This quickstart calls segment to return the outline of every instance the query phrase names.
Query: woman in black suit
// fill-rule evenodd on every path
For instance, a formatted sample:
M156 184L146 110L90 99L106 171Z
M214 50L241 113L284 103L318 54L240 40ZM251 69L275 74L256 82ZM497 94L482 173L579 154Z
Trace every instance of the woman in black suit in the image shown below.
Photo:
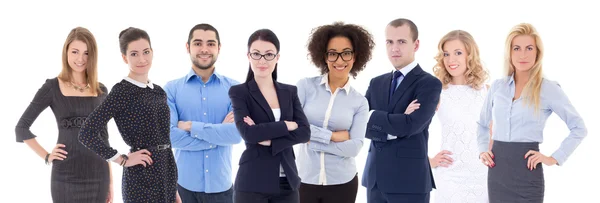
M239 167L234 186L234 202L239 203L268 203L276 202L295 203L299 202L298 190L300 183L300 179L298 175L293 148L295 144L308 142L310 137L310 129L308 121L303 111L297 95L297 88L291 85L283 84L276 81L277 75L277 62L279 58L279 50L280 46L278 38L271 30L262 29L254 32L248 40L248 57L250 66L246 82L230 88L229 93L233 108L237 128L245 142L246 148L239 161Z

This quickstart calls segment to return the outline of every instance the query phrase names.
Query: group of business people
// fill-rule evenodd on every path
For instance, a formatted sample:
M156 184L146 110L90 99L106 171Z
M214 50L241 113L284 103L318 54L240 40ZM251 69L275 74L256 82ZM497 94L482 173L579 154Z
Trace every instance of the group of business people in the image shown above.
M190 30L186 47L193 67L185 76L168 82L163 88L147 79L154 55L149 35L142 29L130 27L120 32L119 41L123 61L130 67L129 75L109 90L97 79L97 47L95 39L89 30L78 26L70 32L63 46L63 67L58 77L46 80L16 125L17 142L24 142L52 167L51 190L53 202L113 202L111 162L123 166L123 202L211 202L264 203L271 202L334 203L355 202L359 183L355 157L360 153L365 138L371 140L362 181L367 190L367 202L429 202L432 189L437 189L436 202L542 202L544 195L543 165L562 165L587 134L584 122L557 83L542 77L543 44L533 25L524 23L514 26L506 40L506 75L489 85L485 84L488 76L479 59L479 50L472 36L464 30L452 30L440 40L433 75L423 70L415 59L419 44L417 26L409 19L400 18L392 21L385 28L386 47L391 66L386 73L372 79L364 96L348 82L363 70L371 59L375 42L371 34L359 25L338 22L317 27L311 33L307 48L311 61L321 71L320 75L299 80L295 86L276 81L281 41L270 29L258 29L248 39L248 75L243 84L217 73L214 65L220 52L221 42L218 30L209 24L198 24ZM542 142L545 121L553 112L566 122L571 132L557 151L549 157L539 152L538 144ZM48 106L53 110L59 129L58 142L49 153L36 140L29 127ZM434 157L428 157L429 126L435 114L442 123L442 147ZM107 124L113 118L125 143L132 148L122 155L108 143ZM232 146L244 140L246 147L240 159L236 178L232 181Z

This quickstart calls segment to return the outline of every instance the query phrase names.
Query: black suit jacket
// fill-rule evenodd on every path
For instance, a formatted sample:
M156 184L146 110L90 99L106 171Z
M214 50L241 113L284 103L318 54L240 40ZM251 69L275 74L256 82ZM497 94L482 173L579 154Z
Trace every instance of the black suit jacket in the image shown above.
M435 112L436 107L439 101L442 86L440 81L429 73L425 72L418 65L409 72L402 81L389 102L389 94L393 73L388 73L372 79L365 95L369 103L370 109L374 110L367 124L366 138L371 139L369 151L362 181L364 186L370 189L376 184L382 192L391 193L429 193L435 186L428 159L428 129ZM408 105L416 98L421 105L419 109L408 115L403 114ZM393 140L387 140L388 134L398 137Z
M292 147L296 144L309 142L310 136L310 127L297 95L297 90L295 86L274 82L281 111L280 121L276 122L273 113L266 100L260 91L255 80L233 86L229 89L229 94L232 104L236 126L245 142L246 148L239 161L239 167L234 186L237 191L278 194L280 190L280 165L281 165L290 184L294 190L298 189L300 182L295 161L295 155ZM288 131L284 121L294 121L299 125L295 131ZM249 126L242 119L248 115L257 125ZM257 143L271 139L271 146L263 146Z

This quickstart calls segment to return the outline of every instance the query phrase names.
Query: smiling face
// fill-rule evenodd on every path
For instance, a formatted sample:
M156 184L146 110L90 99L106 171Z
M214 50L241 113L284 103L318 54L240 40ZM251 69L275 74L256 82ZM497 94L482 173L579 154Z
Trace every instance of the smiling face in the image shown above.
M464 43L457 39L453 40L444 43L443 50L443 60L445 68L452 77L464 77L464 75L467 70L467 58L468 54L465 47Z
M327 47L327 53L325 54L325 58L329 72L329 76L335 78L346 79L349 77L349 73L352 69L354 62L354 54L352 44L348 38L344 37L335 37L330 39Z
M220 50L220 46L218 41L216 37L216 32L209 30L202 30L198 29L193 32L193 36L189 44L186 45L187 50L190 55L190 58L195 68L198 68L204 70L208 69L213 68L216 61L218 57Z
M153 53L149 43L146 39L139 39L129 43L127 48L126 55L122 56L124 60L129 66L131 73L138 75L147 75L152 65Z
M86 67L88 56L87 44L82 41L78 40L74 40L74 41L70 43L67 52L68 52L67 56L67 60L69 65L73 72L79 73L84 72L86 71Z
M254 74L255 78L270 78L273 72L278 61L279 57L278 51L273 43L266 41L261 40L257 40L251 43L248 55L248 59L250 63L251 68Z
M524 72L529 71L533 67L536 62L537 54L537 48L535 39L529 35L520 35L513 38L511 45L511 62L517 72Z

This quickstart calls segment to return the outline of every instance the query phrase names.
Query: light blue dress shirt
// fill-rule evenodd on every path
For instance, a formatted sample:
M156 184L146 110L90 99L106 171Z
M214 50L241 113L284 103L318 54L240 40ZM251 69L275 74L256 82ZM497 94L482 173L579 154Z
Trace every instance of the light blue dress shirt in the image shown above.
M297 83L299 99L310 124L311 138L309 144L300 144L296 146L297 152L297 163L299 175L303 183L317 185L334 185L347 183L353 179L357 173L355 158L362 148L365 135L369 109L367 99L348 84L341 88L337 88L335 92L331 92L327 74L303 79ZM332 132L349 130L350 139L343 142L335 142L331 141Z
M175 156L178 172L178 184L190 191L210 193L214 193L226 191L232 187L232 145L240 143L242 139L234 123L222 124L223 120L232 109L228 93L230 87L240 83L231 79L214 73L205 84L201 78L192 69L185 77L168 82L164 87L167 94L170 111L171 130L170 135L172 145L175 151ZM192 121L191 133L178 128L178 121Z
M570 134L566 137L559 147L551 156L556 159L559 165L563 164L573 152L587 134L587 130L583 120L569 100L567 96L561 88L559 84L543 78L540 95L540 108L537 114L534 112L534 108L528 104L524 94L519 98L513 102L512 100L515 92L515 82L513 76L508 77L494 81L487 96L486 100L483 106L478 123L478 141L480 153L489 150L489 122L493 120L492 139L505 142L543 142L543 131L547 118L554 112L564 121L570 130Z

